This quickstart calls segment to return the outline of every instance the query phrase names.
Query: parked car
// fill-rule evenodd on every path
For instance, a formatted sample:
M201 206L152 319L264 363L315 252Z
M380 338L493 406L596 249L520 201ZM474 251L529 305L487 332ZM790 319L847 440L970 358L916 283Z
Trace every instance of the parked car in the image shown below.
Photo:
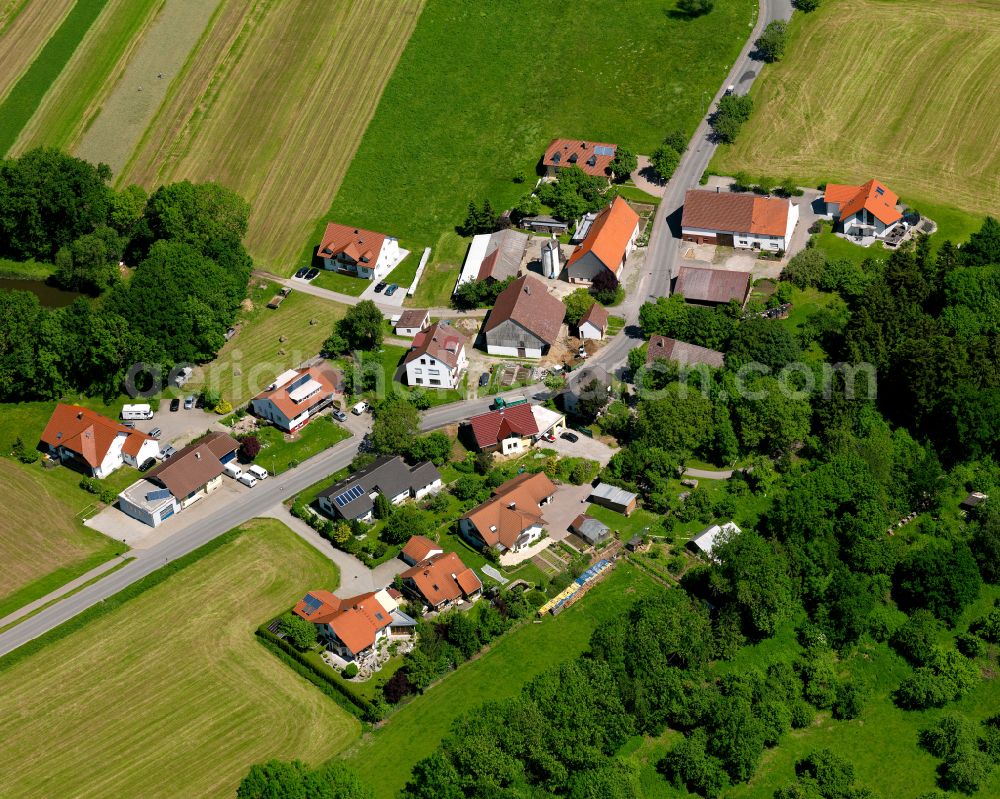
M396 291L399 288L397 284L394 283L385 288L385 296L392 296Z
M203 396L200 393L196 398L194 407L197 409L203 409L205 405L205 401Z
M258 481L255 477L247 472L243 472L237 477L237 481L251 488L255 486Z
M223 473L231 478L238 479L243 473L242 469L234 460L224 465Z
M247 469L246 472L257 479L260 480L266 479L269 475L268 471L260 466L252 463Z
M122 423L123 426L130 429L135 429L135 423L130 421L126 421Z
M170 401L170 412L177 412L180 408L180 399L175 398Z
M237 330L235 326L228 328L224 336L227 341L229 340L236 334Z
M374 288L374 293L381 293L386 287L387 283L384 281L379 281Z
M585 346L581 345L578 350L577 354L578 358L585 359L589 356L588 355Z
M574 433L569 431L566 431L561 434L561 438L570 442L571 443L575 443L579 440L579 436Z
M307 273L305 279L309 281L313 280L320 274L320 270L315 268L311 268Z
M193 373L193 367L183 367L176 375L173 382L175 386L180 387L189 380Z
M159 427L155 427L147 434L152 438L156 439L160 437L162 431Z
M184 409L188 410L194 408L195 399L195 395L189 395L184 401Z
M347 421L347 416L342 410L338 409L334 409L332 412L332 416L339 422L343 422Z
M490 380L490 372L484 372L480 375L478 383L479 387L484 387L488 385Z
M139 472L145 472L154 466L156 462L156 458L147 458L139 467Z
M352 407L351 412L355 415L360 416L369 409L368 403L364 401L360 401Z
M556 441L555 435L550 432L542 435L541 438L544 441L551 443Z
M286 286L281 289L279 293L282 295L280 296L286 297L292 292L292 288Z
M310 267L302 267L296 271L294 276L295 278L304 279L310 270Z
M171 445L169 445L161 451L162 457L165 459L172 457L176 452L175 448Z

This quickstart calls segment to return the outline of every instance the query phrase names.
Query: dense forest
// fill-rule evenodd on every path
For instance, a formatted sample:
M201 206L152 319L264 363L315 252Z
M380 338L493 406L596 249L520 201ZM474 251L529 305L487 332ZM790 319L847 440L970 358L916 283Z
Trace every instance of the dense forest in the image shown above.
M0 256L18 261L32 260L53 265L51 282L91 296L54 311L42 307L34 293L0 290L0 401L59 398L71 390L110 398L120 392L126 371L135 363L159 364L165 374L174 364L209 360L218 351L245 295L252 264L243 246L250 206L234 193L213 183L195 184L186 181L157 188L149 197L138 185L116 191L109 186L111 171L52 149L36 149L18 158L0 161Z

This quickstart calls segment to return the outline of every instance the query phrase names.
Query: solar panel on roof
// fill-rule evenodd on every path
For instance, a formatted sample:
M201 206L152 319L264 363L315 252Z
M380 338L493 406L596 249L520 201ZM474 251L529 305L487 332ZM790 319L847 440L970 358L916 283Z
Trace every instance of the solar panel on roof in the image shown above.
M605 146L595 146L595 152L597 155L608 156L613 156L615 151L613 147Z
M364 491L359 485L355 485L335 497L334 501L338 507L342 507L363 495Z
M146 493L146 501L152 501L166 498L171 496L171 492L167 489L157 489Z

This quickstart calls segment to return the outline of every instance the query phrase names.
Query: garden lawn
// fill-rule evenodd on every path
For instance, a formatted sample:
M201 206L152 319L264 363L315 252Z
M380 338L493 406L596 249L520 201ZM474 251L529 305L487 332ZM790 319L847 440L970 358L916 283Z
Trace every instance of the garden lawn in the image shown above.
M239 333L223 346L214 360L196 369L192 379L184 386L184 393L190 393L207 386L219 391L222 397L237 407L245 403L269 385L278 374L315 356L332 330L334 322L344 315L347 306L293 290L277 310L268 309L265 304L277 293L278 287L265 281L266 288L260 288L260 283L254 278L250 296L254 309L241 313Z
M261 620L277 614L311 587L335 588L338 577L330 562L273 519L246 524L245 532L113 610L12 665L3 672L4 690L0 696L0 792L13 796L231 796L250 764L271 758L299 758L314 764L342 749L360 732L358 722L258 643L252 633ZM39 756L39 742L44 742L44 757Z
M347 754L348 762L372 789L377 799L392 799L404 785L414 764L432 753L458 716L474 709L486 701L499 700L515 696L524 684L542 672L575 657L587 648L591 634L598 626L638 599L662 589L634 567L622 563L601 583L593 588L585 598L556 618L546 617L540 625L528 622L505 636L478 659L467 663L393 714L382 727L367 736Z
M319 275L310 282L317 286L335 292L356 297L360 295L373 284L370 280L331 270L321 269Z
M428 0L354 157L328 215L317 220L309 241L313 247L327 218L391 234L418 247L433 246L433 255L413 302L424 307L446 306L468 243L453 231L464 220L468 203L489 198L496 209L507 208L531 188L539 160L551 138L566 137L616 143L641 153L650 153L673 127L692 133L745 41L758 4L750 0L716 0L713 12L692 20L673 17L659 0L637 0L627 5L588 0L575 3L571 14L559 0L495 0L458 4L450 0ZM586 103L568 85L586 85Z
M995 101L1000 92L1000 5L993 2L942 3L937 0L825 0L816 12L793 15L787 53L779 64L766 66L751 90L756 109L733 146L720 148L712 163L711 171L729 175L742 168L754 175L791 176L800 185L817 185L822 182L861 183L875 176L932 219L943 202L969 215L1000 214L1000 105ZM947 235L957 235L968 223L950 214L941 221ZM890 64L902 80L886 80L885 66ZM845 79L844 65L851 65L849 79Z
M619 531L619 538L625 542L635 535L642 535L645 528L652 525L659 520L658 516L642 508L638 508L628 517L602 506L592 504L587 507L584 513L602 522L610 527L612 531Z
M351 435L346 429L341 426L328 414L324 414L306 425L289 438L275 427L264 427L258 431L257 436L264 446L254 461L274 474L279 474L347 438Z

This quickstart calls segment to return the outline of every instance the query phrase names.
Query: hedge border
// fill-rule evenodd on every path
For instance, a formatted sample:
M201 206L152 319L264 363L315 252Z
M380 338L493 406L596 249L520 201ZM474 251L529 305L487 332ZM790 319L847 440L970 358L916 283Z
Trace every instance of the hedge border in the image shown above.
M301 676L317 687L344 709L364 722L372 723L382 719L373 704L349 692L346 687L331 679L311 662L307 660L291 645L267 629L267 625L260 625L255 633L259 642Z
M244 534L245 530L242 526L226 532L183 556L165 565L106 599L99 602L44 634L26 643L0 658L0 674L49 645L63 639L163 582L167 578L181 571Z

